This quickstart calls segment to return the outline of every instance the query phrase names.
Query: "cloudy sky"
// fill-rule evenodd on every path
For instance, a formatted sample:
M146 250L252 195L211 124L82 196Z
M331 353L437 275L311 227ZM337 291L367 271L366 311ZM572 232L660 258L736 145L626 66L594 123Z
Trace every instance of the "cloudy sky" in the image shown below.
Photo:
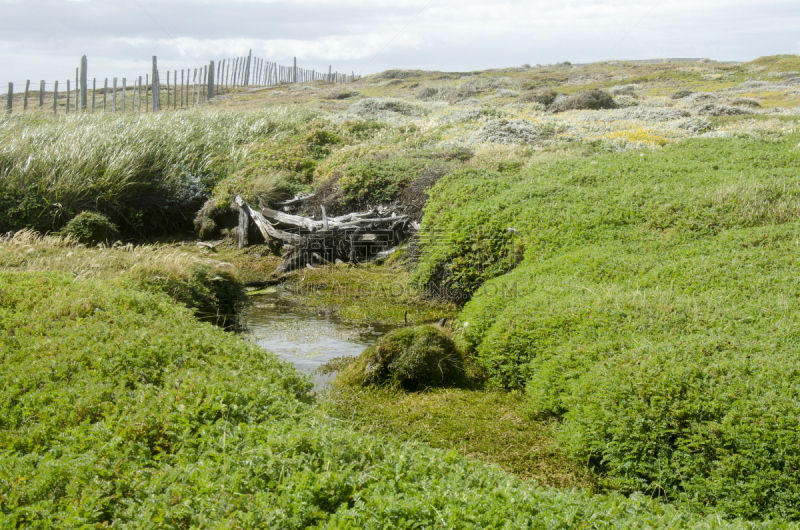
M707 57L719 60L750 60L763 55L800 52L800 12L796 0L576 0L564 2L529 0L293 0L0 0L0 83L73 78L81 55L89 56L90 77L133 77L147 73L152 54L158 56L161 68L193 68L212 60L246 54L252 47L254 55L288 65L296 55L301 66L323 70L332 63L335 70L368 74L391 68L415 68L457 71L570 61L576 63L615 59L641 59L683 57Z

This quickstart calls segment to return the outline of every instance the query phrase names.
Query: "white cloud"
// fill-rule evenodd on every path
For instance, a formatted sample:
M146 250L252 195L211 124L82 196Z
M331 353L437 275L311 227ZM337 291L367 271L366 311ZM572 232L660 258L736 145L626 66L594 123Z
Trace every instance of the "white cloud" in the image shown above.
M764 54L800 52L796 34L800 19L795 0L669 0L644 2L632 0L571 0L567 2L508 0L485 2L473 0L233 0L138 0L132 3L107 0L0 0L4 8L0 23L0 46L4 54L0 69L0 83L41 77L67 79L80 56L87 53L93 68L104 69L103 75L122 76L135 67L145 72L151 54L172 69L247 53L251 47L258 56L288 64L294 56L310 68L323 68L332 63L342 71L360 71L377 54L364 73L392 67L464 70L562 61L585 62L611 58L702 57L726 60L748 60ZM163 27L171 31L172 37L166 36Z

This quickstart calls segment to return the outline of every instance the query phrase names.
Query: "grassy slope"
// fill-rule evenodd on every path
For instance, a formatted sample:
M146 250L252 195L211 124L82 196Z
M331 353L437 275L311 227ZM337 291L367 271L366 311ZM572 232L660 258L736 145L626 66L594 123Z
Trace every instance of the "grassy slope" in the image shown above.
M59 273L1 273L0 278L0 407L0 518L3 527L66 528L126 525L131 528L268 527L295 528L419 528L567 528L588 523L593 526L721 527L716 518L698 519L640 497L631 500L536 488L456 455L356 434L335 424L321 422L302 400L308 386L292 369L265 352L211 326L198 323L164 296L134 290L123 281L73 280Z
M566 444L577 455L608 476L610 484L628 491L648 490L700 506L717 505L730 514L797 518L795 491L800 426L790 413L798 397L796 350L800 316L791 300L798 294L796 230L800 221L800 156L795 135L776 142L744 140L693 140L655 152L599 156L589 164L576 161L557 162L502 178L490 171L446 178L434 190L425 223L455 233L454 242L426 258L431 269L438 262L464 276L478 278L481 266L468 234L503 234L506 226L514 226L526 257L516 269L485 285L459 316L461 341L483 363L498 386L527 389L529 411L536 416L565 415ZM455 212L451 206L458 196L472 199ZM477 196L471 191L495 184L495 192Z

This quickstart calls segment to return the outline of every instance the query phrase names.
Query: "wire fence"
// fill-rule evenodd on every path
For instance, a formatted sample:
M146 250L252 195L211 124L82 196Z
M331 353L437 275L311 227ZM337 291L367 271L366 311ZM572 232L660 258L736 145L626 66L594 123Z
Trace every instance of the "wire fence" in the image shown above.
M20 107L23 112L34 106L43 111L52 111L54 115L66 115L77 112L151 112L182 109L203 104L223 94L246 87L264 87L287 84L316 82L347 83L355 81L360 76L332 71L331 65L326 72L298 67L296 57L291 66L285 66L253 56L251 51L247 56L211 61L204 67L159 71L157 57L153 56L152 69L149 73L131 79L114 77L102 79L102 87L98 87L98 78L88 79L88 61L85 55L75 73L74 86L69 78L63 85L60 79L52 83L41 80L38 87L32 87L30 79L26 81L24 91L15 92L15 83L8 82L8 91L5 97L5 112L11 113Z

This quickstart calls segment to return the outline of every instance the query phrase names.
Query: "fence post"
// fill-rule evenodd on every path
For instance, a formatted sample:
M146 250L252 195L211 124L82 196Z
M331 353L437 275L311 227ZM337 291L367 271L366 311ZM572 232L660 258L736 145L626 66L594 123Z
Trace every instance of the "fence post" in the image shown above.
M54 116L57 116L57 108L58 88L58 82L56 79L54 87L54 101L53 106Z
M103 101L103 111L105 112L107 109L107 102L108 82L108 78L105 78L104 86Z
M44 103L45 81L41 79L40 83L39 100L39 108L43 110Z
M117 79L115 76L113 79L112 106L112 112L116 114L117 106Z
M122 78L122 113L125 113L126 109L126 78Z
M157 60L157 56L152 56L152 79L153 101L153 112L161 110L160 99L160 80L158 74Z
M207 85L209 77L209 70L208 66L204 66L203 71L203 79L202 88L203 98L203 102L207 102L208 100Z
M294 61L292 77L292 81L293 83L297 83L297 72L298 74L297 67L297 59L298 58L294 57Z
M93 78L92 100L92 108L91 112L93 113L95 112L96 102L96 78Z
M26 86L24 94L23 109L24 112L27 111L28 104L28 100L30 84L30 80L26 80Z
M244 82L244 86L249 86L250 82L250 76L252 57L252 49L250 49L246 64L246 69Z
M67 97L66 102L65 115L69 115L69 108L71 96L70 87L70 81L68 78L67 83Z
M171 71L167 70L167 108L169 111L171 101L170 98L170 72Z
M79 100L80 96L79 91L80 93L79 86L79 67L76 67L75 88L75 112L77 113L79 109Z
M181 73L181 81L180 102L180 107L183 108L184 104L184 88L185 82L184 71L182 68Z
M215 96L215 62L212 60L209 67L208 78L207 99L213 99Z
M332 72L332 65L329 65L328 79L326 80L329 82L331 82L332 78L331 76Z
M145 79L145 87L146 109L146 113L150 113L150 85L149 74L146 74Z
M174 86L173 105L173 110L177 110L177 99L178 95L177 78L177 70L174 70L173 73Z
M8 90L7 99L6 110L9 114L12 113L13 107L13 83L9 81L8 86Z
M138 93L137 100L138 98L137 105L137 114L141 114L142 91L142 76L138 76Z
M86 55L83 55L81 59L81 71L80 76L81 98L80 96L81 104L81 108L84 112L87 110L88 100L88 76L87 78L88 61Z

